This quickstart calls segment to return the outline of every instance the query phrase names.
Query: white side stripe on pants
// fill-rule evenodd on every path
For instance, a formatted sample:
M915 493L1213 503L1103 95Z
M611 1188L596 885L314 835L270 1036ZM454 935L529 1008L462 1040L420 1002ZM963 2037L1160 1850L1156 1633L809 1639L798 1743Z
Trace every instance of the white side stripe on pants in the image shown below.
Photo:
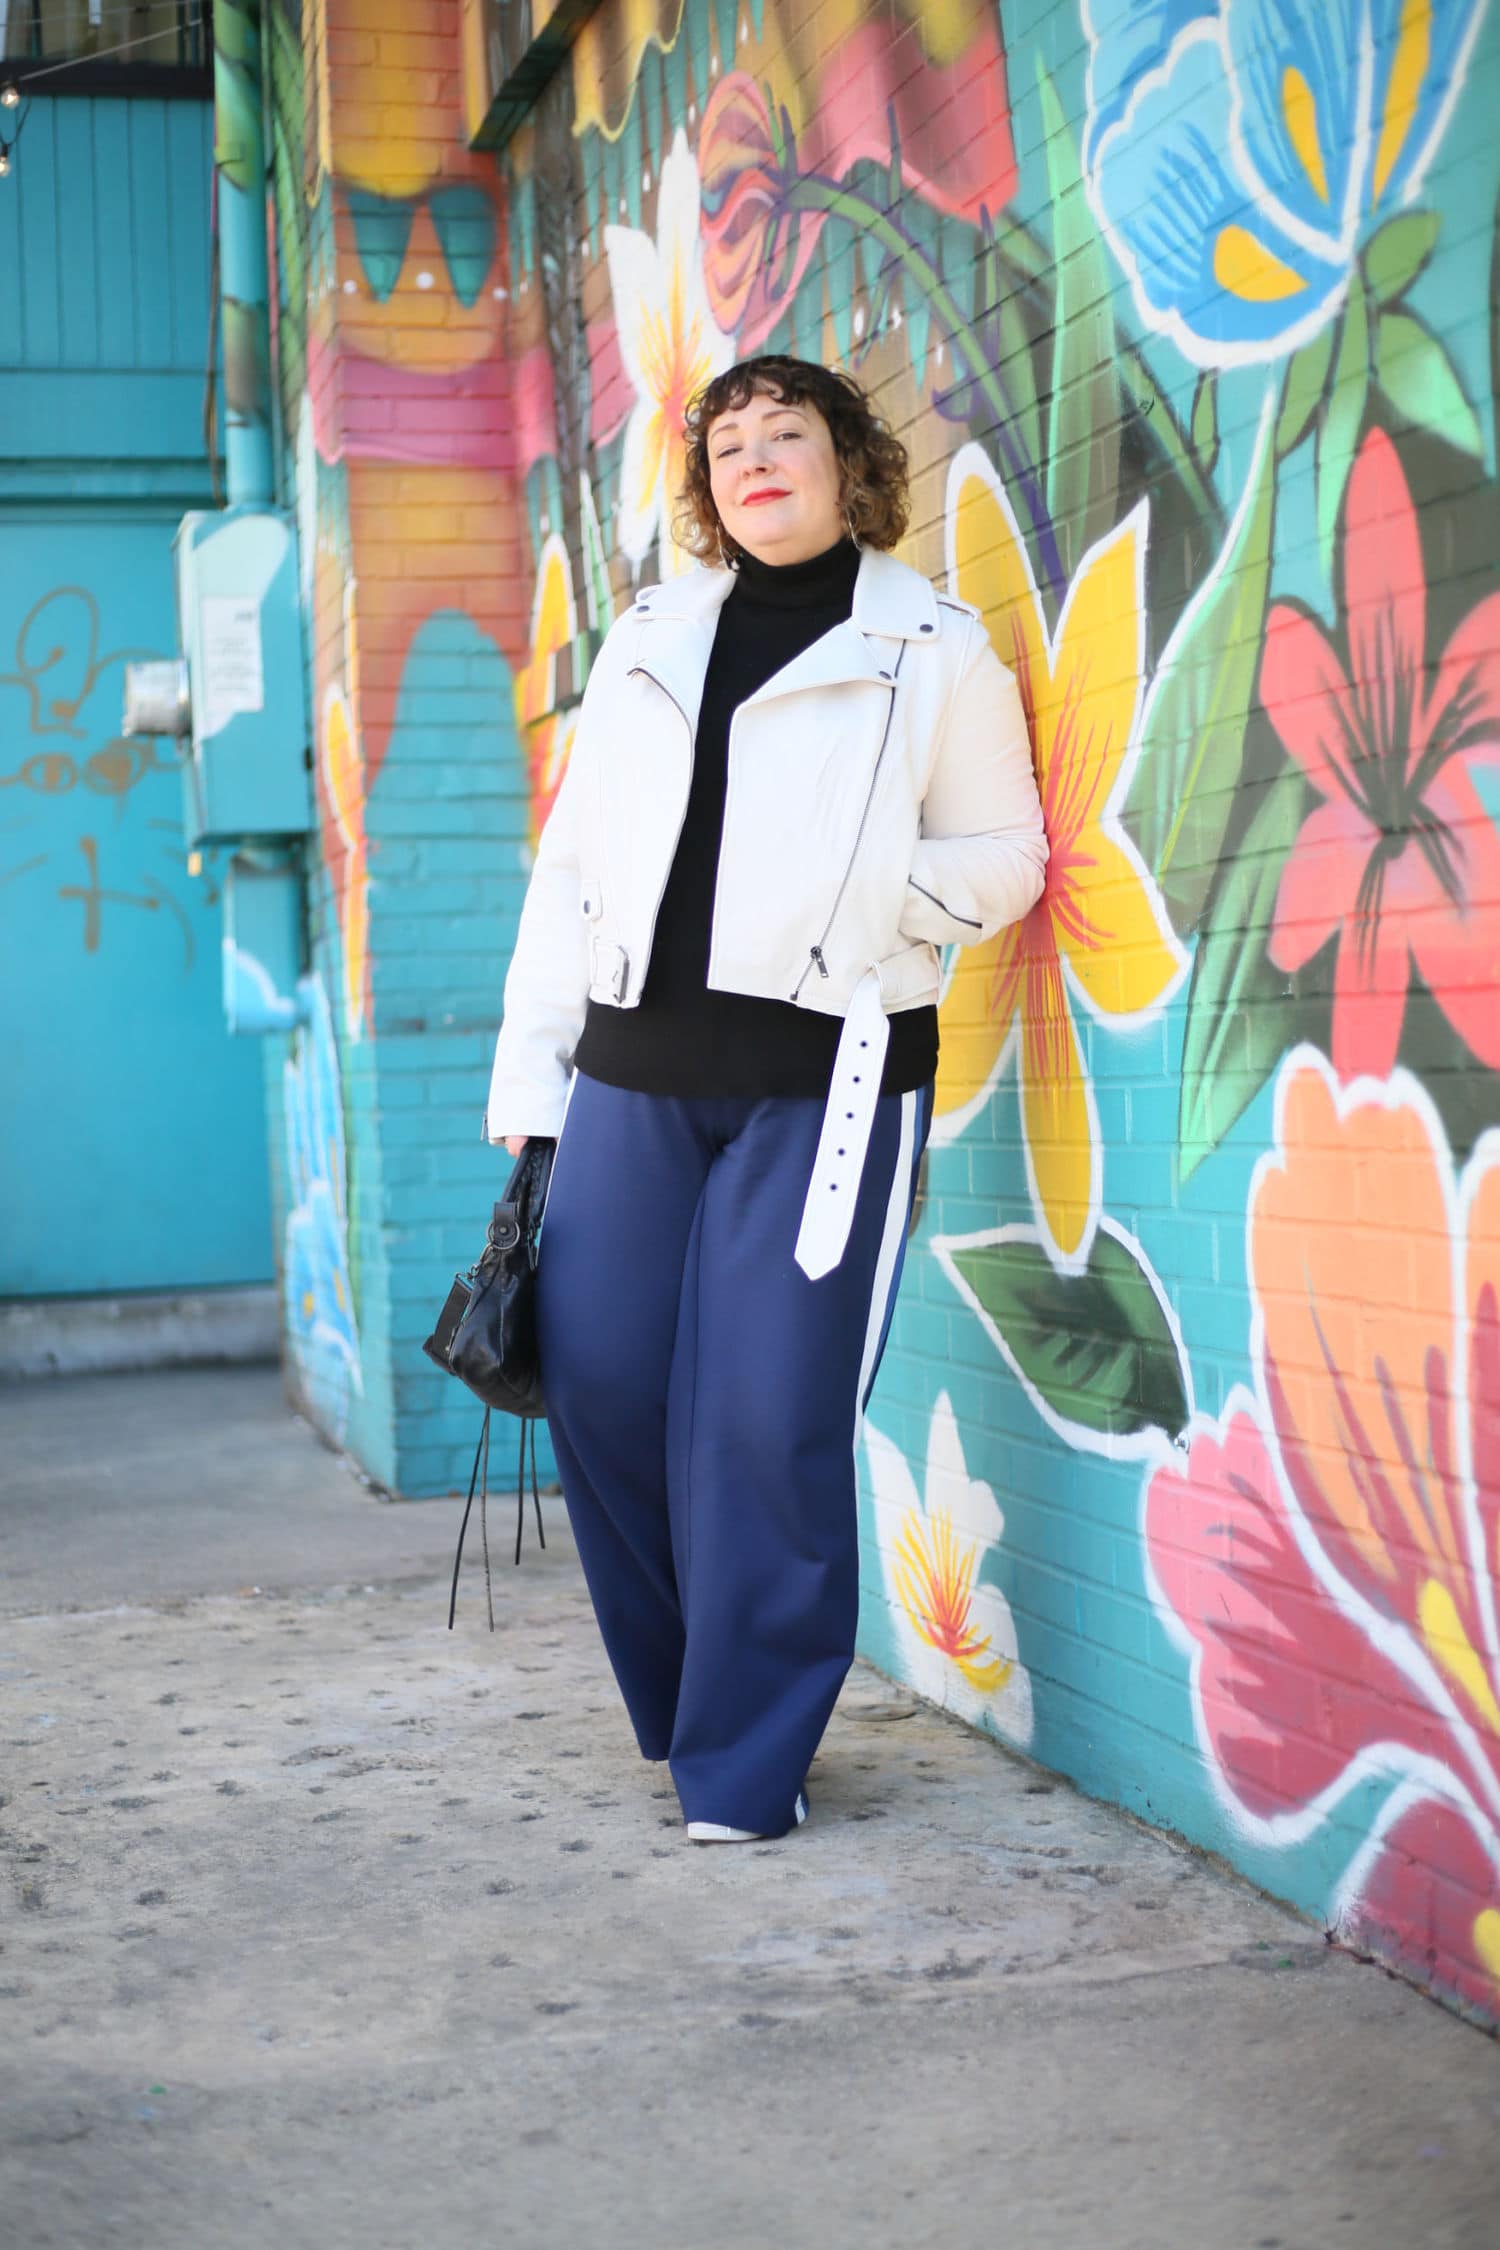
M864 1416L864 1406L889 1305L892 1283L908 1218L912 1188L912 1171L919 1092L911 1091L902 1096L899 1145L890 1189L868 1319L855 1406L853 1440L856 1463Z

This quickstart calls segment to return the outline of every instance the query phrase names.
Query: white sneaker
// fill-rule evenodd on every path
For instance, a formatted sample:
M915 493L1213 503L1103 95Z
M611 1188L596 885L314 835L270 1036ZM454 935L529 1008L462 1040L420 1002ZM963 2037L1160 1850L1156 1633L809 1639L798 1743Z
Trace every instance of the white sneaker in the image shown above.
M708 1822L694 1821L687 1824L688 1840L698 1843L733 1843L766 1840L761 1833ZM799 1792L795 1806L795 1824L800 1826L808 1818L808 1804L805 1794Z

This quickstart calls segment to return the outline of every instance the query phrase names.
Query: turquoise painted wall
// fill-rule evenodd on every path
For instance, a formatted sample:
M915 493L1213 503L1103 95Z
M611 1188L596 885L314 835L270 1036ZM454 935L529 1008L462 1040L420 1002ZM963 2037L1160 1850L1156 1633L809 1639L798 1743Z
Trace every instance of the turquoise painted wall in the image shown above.
M172 747L120 736L124 662L176 650L170 541L182 509L213 501L202 432L203 372L208 342L210 111L197 101L36 99L0 200L0 532L0 1052L0 1175L7 1185L0 1296L73 1295L267 1282L272 1274L261 1055L256 1043L230 1041L220 1007L218 871L212 858L189 874Z

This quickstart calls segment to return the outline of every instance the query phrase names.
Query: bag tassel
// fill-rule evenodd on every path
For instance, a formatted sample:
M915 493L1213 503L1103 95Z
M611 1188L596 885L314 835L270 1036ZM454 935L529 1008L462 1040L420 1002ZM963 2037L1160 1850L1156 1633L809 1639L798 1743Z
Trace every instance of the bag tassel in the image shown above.
M485 1409L457 1543L450 1596L449 1629L454 1629L457 1595L465 1537L477 1488L480 1502L481 1538L485 1572L489 1630L495 1629L490 1558L487 1533L487 1486L491 1409ZM518 1502L515 1565L520 1565L524 1527L526 1448L529 1429L531 1490L540 1548L545 1551L546 1545L537 1475L534 1419L521 1419L517 1491Z
M535 1419L521 1421L517 1490L517 1529L514 1561L516 1566L520 1565L524 1524L524 1478L528 1430L530 1434L531 1487L540 1548L544 1551L546 1546L540 1503L536 1464L535 1437Z

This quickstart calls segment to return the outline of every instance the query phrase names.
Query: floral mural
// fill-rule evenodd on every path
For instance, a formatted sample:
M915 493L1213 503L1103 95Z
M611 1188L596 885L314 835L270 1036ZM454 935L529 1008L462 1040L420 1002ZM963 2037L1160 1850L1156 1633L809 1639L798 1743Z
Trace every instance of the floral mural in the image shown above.
M906 555L979 609L1026 705L1052 849L1045 897L1018 928L946 964L936 1122L884 1381L864 1436L865 1650L891 1673L1036 1757L1223 1852L1342 1935L1486 2019L1500 2018L1500 1667L1494 1579L1500 1484L1500 1252L1500 567L1494 544L1499 32L1486 0L821 0L606 0L501 148L382 134L392 92L377 63L319 80L310 18L303 107L287 110L281 299L306 311L287 424L305 430L325 862L339 910L342 1051L379 1035L368 1000L379 951L367 820L424 624L447 604L504 654L533 840L556 794L590 657L635 586L683 566L670 534L682 404L736 355L782 349L851 367L910 449L916 506ZM320 0L318 20L378 33L383 0Z
M1278 1076L1273 1146L1258 1166L1248 1217L1254 1395L1235 1398L1221 1424L1195 1421L1186 1460L1156 1469L1146 1485L1144 1523L1150 1570L1174 1630L1191 1653L1194 1725L1233 1824L1248 1835L1290 1846L1327 1821L1357 1784L1376 1777L1386 1801L1338 1885L1332 1919L1356 1944L1409 1946L1428 1975L1490 2014L1500 1970L1500 1643L1496 1629L1500 1518L1500 1129L1486 1134L1457 1176L1443 1129L1418 1081L1407 1072L1345 1084L1315 1049L1297 1049Z

